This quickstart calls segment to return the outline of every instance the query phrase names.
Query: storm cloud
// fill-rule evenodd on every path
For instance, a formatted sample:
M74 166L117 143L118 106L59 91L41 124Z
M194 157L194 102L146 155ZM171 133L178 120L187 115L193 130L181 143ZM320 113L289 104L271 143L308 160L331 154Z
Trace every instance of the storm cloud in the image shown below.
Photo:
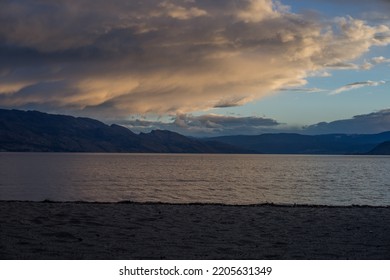
M371 25L362 20L350 17L323 20L292 13L288 7L272 0L239 0L213 1L199 0L135 1L115 0L111 1L93 0L68 1L20 0L18 1L0 1L0 106L8 108L31 108L108 118L138 114L183 114L218 107L238 106L286 88L302 88L306 83L306 78L338 65L349 65L374 46L387 46L390 42L390 27L384 24Z

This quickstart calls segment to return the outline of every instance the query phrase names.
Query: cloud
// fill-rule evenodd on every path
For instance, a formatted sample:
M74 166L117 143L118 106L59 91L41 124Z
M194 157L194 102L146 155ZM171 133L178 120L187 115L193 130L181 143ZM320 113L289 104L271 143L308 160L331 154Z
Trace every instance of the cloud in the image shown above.
M189 114L179 114L169 120L163 120L159 119L155 120L136 118L128 120L111 121L111 123L117 123L126 127L135 132L148 132L155 129L171 130L185 135L199 137L206 137L228 135L257 135L267 133L296 133L312 135L323 134L333 134L337 133L346 134L370 134L390 131L390 108L376 112L355 116L349 119L338 120L331 122L322 122L304 127L296 127L283 124L273 119L264 117L257 117L227 116L211 114L196 116Z
M305 92L309 93L322 92L326 91L325 89L315 88L282 88L278 90L282 91L297 92Z
M368 60L365 60L364 63L360 64L343 62L338 62L333 64L329 64L326 66L330 69L339 70L368 70L377 65L381 64L390 63L390 59L388 59L382 56L378 56L380 57L374 57Z
M155 121L139 119L140 118L120 122L120 124L127 127L134 132L147 132L154 129L164 129L174 131L185 135L200 136L214 136L218 135L245 134L258 134L274 130L279 127L280 123L272 119L263 117L254 117L228 116L213 114L208 114L199 116L195 116L188 114L177 114L170 122L158 120Z
M272 2L269 0L249 0L245 8L239 10L237 14L238 19L242 20L245 22L252 22L256 23L265 20L274 19L280 17L283 13L288 11L289 9L288 7L283 5L278 2Z
M326 67L330 69L345 70L353 70L361 68L356 64L355 63L343 62L336 62L331 64L326 64Z
M384 81L365 81L363 82L356 82L349 84L348 84L330 92L331 95L334 95L339 94L343 92L352 90L364 87L374 87L386 84L388 82Z
M167 15L173 18L183 20L187 20L196 17L204 16L208 13L204 10L194 7L187 8L182 6L179 6L167 1L165 1L158 5L163 9L163 13L161 14L157 12L153 15L156 16L160 16L165 13Z
M371 60L372 63L376 65L376 64L389 63L390 63L390 59L386 58L382 56L378 56L380 57L373 57Z
M313 125L307 127L302 130L303 133L314 134L342 133L351 134L365 134L378 133L386 131L390 131L390 109L388 109L368 114L354 116L352 119L338 120L330 123L324 122Z
M370 25L366 22L350 17L322 20L294 13L278 2L269 0L165 1L86 0L74 1L21 0L0 2L0 106L10 108L44 108L49 111L64 112L101 118L109 118L141 113L168 114L187 113L217 107L238 106L271 94L281 88L300 88L306 84L306 78L316 73L326 73L327 68L345 65L354 65L354 61L375 46L387 46L390 42L390 27L384 24Z

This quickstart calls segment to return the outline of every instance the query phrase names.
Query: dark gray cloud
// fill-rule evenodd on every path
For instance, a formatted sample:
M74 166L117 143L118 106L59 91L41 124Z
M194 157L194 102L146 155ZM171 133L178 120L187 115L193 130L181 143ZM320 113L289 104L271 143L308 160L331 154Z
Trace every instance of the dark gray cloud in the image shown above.
M123 125L136 132L147 132L156 129L164 129L178 132L185 135L196 136L213 136L220 135L243 134L258 134L272 131L280 125L277 121L269 118L261 117L251 117L231 116L227 116L211 114L206 115L196 116L185 114L180 114L168 121L160 121L162 120L153 121L142 119L132 119L134 120L121 121L120 124Z
M285 6L276 1L266 0L228 0L208 1L204 0L126 1L81 0L77 1L20 0L16 1L0 1L0 106L10 108L45 108L53 112L69 112L101 118L122 117L138 113L174 114L187 113L217 107L238 106L274 93L281 88L302 88L308 76L325 71L331 66L354 65L353 60L361 56L374 46L387 46L390 42L390 29L388 25L371 25L360 20L348 17L325 21L293 13Z
M339 120L332 122L324 122L313 125L307 127L302 130L303 133L312 134L344 133L351 134L362 134L379 133L385 131L390 131L390 109L388 109L368 114L354 116L352 119Z

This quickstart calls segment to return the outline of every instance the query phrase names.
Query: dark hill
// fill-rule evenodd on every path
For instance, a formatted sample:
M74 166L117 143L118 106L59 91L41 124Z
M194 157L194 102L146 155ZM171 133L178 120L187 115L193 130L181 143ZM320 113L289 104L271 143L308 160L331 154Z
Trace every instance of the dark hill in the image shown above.
M226 144L209 143L186 137L179 134L167 131L152 131L152 133L136 135L127 128L114 124L110 126L96 120L88 118L78 118L70 116L48 114L35 111L5 110L0 109L0 151L49 152L144 152L177 153L227 153L231 152L242 153L246 151L244 149L236 148Z
M289 134L284 133L276 134L266 134L250 136L228 136L209 138L207 139L210 140L221 142L238 147L254 151L258 153L275 154L359 154L366 153L380 143L390 140L390 132L385 132L380 134L364 135L328 134L329 135L311 135Z
M378 155L390 155L390 141L386 141L378 145L367 154Z
M140 136L144 143L153 143L148 147L152 150L164 152L169 153L180 153L184 152L197 153L202 152L210 153L214 152L213 149L202 142L188 138L184 136L177 133L165 130L155 130L149 133L142 133L138 136Z
M85 118L77 118L69 116L48 114L35 111L0 110L0 150L5 151L32 151L75 152L113 152L136 151L148 151L142 145L136 135L129 130L116 125L108 126L96 120Z

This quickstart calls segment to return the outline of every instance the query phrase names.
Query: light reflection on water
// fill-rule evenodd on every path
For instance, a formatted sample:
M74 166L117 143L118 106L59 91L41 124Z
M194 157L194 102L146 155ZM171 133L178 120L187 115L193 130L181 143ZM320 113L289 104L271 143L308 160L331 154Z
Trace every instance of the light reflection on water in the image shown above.
M251 204L264 203L342 205L390 205L390 157L382 156L317 156L295 155L215 155L193 154L72 154L50 153L0 153L0 200L42 200L47 199L59 201L121 201L125 200L141 202L151 201L156 202L183 203L193 202L235 204Z

